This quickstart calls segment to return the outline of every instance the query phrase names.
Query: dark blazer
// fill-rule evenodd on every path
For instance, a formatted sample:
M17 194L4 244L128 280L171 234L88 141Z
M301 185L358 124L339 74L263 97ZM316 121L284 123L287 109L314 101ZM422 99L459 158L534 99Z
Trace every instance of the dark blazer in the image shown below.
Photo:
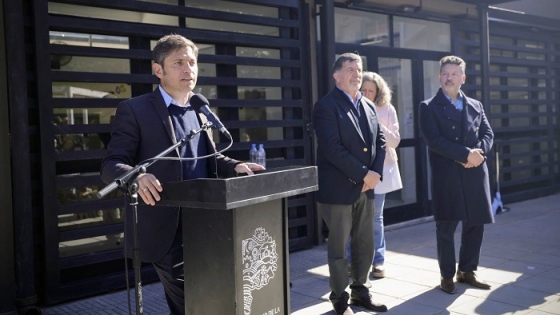
M366 114L369 126L369 144L365 141L353 112L354 106L344 92L335 87L331 92L319 100L314 106L313 115L314 127L317 138L317 154L316 163L318 167L319 190L316 194L319 203L334 204L352 204L358 200L363 184L363 179L370 169L382 175L385 156L385 139L380 129L373 103L362 96L361 102ZM367 194L368 198L373 199L374 191L368 189Z
M107 153L101 165L101 176L104 183L109 183L133 167L146 159L151 158L173 145L177 141L169 114L160 91L157 89L151 93L130 99L122 102L118 105L115 118L112 126L111 139L107 148ZM138 205L138 223L139 245L142 261L153 262L162 258L170 250L179 221L179 207L170 207ZM150 166L146 172L154 174L161 183L182 180L182 166L180 161L158 161ZM208 159L208 173L210 177L227 177L235 175L234 167L239 162L220 154L215 158ZM132 228L132 212L127 210L125 236L127 244L127 255L131 257L133 245ZM209 153L215 153L215 145L212 139L212 131L208 130L200 135L206 139ZM199 113L200 124L204 123L207 118ZM168 156L179 156L178 149Z
M486 160L479 167L465 169L460 163L466 163L470 149L479 148L484 151L484 155L488 156L493 144L493 132L485 115L482 104L476 100L465 96L463 92L460 92L464 100L464 110L460 111L447 99L441 89L436 94L433 98L421 102L419 109L419 125L421 134L429 149L429 155L432 179L432 196L434 216L436 221L467 221L472 224L494 223L489 184L489 175Z

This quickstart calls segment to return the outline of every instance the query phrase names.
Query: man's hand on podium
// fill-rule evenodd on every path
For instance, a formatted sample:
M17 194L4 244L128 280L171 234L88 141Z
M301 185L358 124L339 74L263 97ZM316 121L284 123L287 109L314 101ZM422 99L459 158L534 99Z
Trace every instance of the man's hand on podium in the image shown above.
M161 197L159 193L163 191L163 188L159 181L153 174L149 173L138 175L137 179L139 187L138 192L139 196L141 197L145 204L154 206L157 202L161 200ZM263 171L266 169L264 167L258 164L254 163L250 163L240 163L235 166L235 172L238 174L243 174L254 175L254 171Z
M235 172L238 174L243 174L254 175L254 171L261 171L265 170L265 168L259 164L246 162L247 163L241 163L236 165L235 168Z
M137 179L139 187L138 193L144 202L148 205L154 206L161 198L159 194L163 189L159 181L153 174L149 173L138 175Z

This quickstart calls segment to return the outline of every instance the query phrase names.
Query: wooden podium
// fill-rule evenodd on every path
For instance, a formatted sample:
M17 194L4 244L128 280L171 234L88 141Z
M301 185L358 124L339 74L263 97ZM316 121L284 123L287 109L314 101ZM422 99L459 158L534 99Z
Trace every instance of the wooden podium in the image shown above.
M184 274L185 280L185 311L187 315L211 314L216 315L255 315L290 314L288 223L287 218L287 197L314 191L318 189L317 170L315 166L294 166L278 169L273 169L251 176L242 176L224 179L202 179L165 183L159 205L181 206L183 213Z

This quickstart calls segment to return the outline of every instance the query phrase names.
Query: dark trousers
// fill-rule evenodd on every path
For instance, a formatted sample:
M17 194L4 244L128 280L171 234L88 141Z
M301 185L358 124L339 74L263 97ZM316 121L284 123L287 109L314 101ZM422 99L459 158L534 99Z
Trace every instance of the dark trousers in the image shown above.
M374 253L373 230L373 200L368 200L366 194L362 193L357 201L350 205L339 205L318 203L319 210L329 230L328 244L328 263L330 275L329 280L331 291L329 298L334 304L344 300L348 300L349 296L345 290L349 283L348 274L348 260L346 254L346 246L351 237L351 275L352 283L350 287L353 298L364 298L368 296L371 285L368 278Z
M184 274L183 251L182 228L180 223L170 250L162 260L153 263L154 267L163 286L167 303L169 307L171 315L185 315L184 284Z
M437 249L437 253L441 276L446 279L450 279L454 277L456 270L456 261L454 239L454 234L458 225L459 221L436 221ZM468 222L463 221L462 226L461 241L460 248L458 269L463 272L476 271L479 262L480 252L483 237L484 225L469 225Z

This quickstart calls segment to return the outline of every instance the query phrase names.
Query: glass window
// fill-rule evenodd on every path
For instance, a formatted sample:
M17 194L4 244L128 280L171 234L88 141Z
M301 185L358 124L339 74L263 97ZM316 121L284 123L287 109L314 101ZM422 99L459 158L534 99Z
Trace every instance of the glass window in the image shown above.
M403 189L392 192L387 195L385 208L415 203L417 202L416 193L417 195L416 170L416 156L414 147L404 147L400 148L396 148L398 159L399 169L403 185Z
M379 69L379 73L385 80L392 91L392 104L395 108L398 115L400 130L401 139L410 138L414 138L414 119L412 93L412 89L413 85L412 78L411 60L407 59L385 58L378 58Z
M335 24L334 28L335 32L335 43L349 43L365 45L389 46L389 24L387 15L359 11L339 8L335 8Z
M83 211L58 215L58 225L59 231L69 231L87 228L95 228L111 224L122 223L124 216L124 208L117 208ZM112 249L122 247L121 242L123 238L122 226L116 228L110 233L103 235L99 235L91 237L79 239L67 240L59 242L59 253L61 257L73 256L95 251ZM57 189L57 200L60 205L79 204L95 198L96 192L104 186L88 186L66 187ZM106 199L122 199L123 194L116 189L108 195ZM80 176L76 174L69 174L65 175L59 175L59 177L65 177Z
M274 7L240 3L237 3L232 1L212 0L214 1L202 0L189 0L185 2L185 6L188 7L203 9L207 10L218 11L241 14L258 16L269 17L278 17L278 9Z
M280 59L280 51L277 49L265 48L243 47L236 47L236 56L243 57L268 58L266 59Z
M186 18L186 24L188 28L193 29L198 29L218 31L225 32L231 32L247 34L261 35L279 37L279 28L275 27L266 26L255 24L251 24L231 22L218 21L214 20L191 18Z
M185 18L186 26L190 28L249 34L272 36L279 37L279 29L275 27L266 26L248 23L240 23L193 18ZM200 9L225 12L246 15L277 18L279 14L278 8L267 6L255 5L251 4L237 3L230 1L211 1L210 3L206 0L190 0L185 2L185 6Z
M515 45L514 44L513 38L500 36L495 35L490 35L490 39L489 39L491 43L496 44L507 46Z
M523 78L507 78L507 85L513 87L517 86L518 87L525 87L529 86L529 79Z
M546 44L545 42L541 42L530 40L522 39L518 39L517 41L517 45L523 47L539 49L546 49Z
M450 25L447 23L436 22L402 17L394 17L393 25L394 29L393 37L394 43L394 47L403 48L428 50L437 51L451 51L451 46Z
M50 31L49 34L51 44L94 47L101 47L119 49L129 49L129 44L128 37L114 36L96 34L92 34L68 32Z
M54 108L53 113L54 149L57 154L64 151L91 150L105 149L110 139L110 133L108 128L97 132L79 133L72 130L74 126L87 125L97 125L95 127L102 125L109 125L113 120L115 108L71 108L59 109Z
M119 73L123 73L127 74L130 73L130 62L128 59L108 58L78 56L64 55L53 55L51 57L51 69L56 70L74 72Z
M280 79L281 77L280 68L278 67L253 66L246 65L237 65L237 73L239 78L251 78L274 79Z
M524 73L529 73L529 69L528 67L516 66L512 66L508 65L507 67L506 65L507 71L507 72ZM492 71L498 71L496 70L495 70L491 68Z
M178 26L178 17L159 14L121 10L110 8L91 7L80 5L76 5L52 2L48 2L48 10L50 14L59 14L71 16L96 18L101 19L128 22L133 22L158 25Z
M424 95L423 99L426 99L436 94L440 86L439 77L440 68L439 61L434 61L424 60L423 62L424 74L423 72L424 90Z
M518 59L537 60L542 61L546 60L546 54L533 53L525 52L519 52L517 53L517 57Z

